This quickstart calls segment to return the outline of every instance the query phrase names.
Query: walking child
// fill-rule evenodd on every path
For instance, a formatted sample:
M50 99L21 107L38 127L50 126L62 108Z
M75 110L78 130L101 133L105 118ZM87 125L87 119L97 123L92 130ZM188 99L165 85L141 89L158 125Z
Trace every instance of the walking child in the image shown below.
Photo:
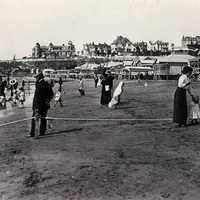
M59 87L58 90L55 95L55 101L54 106L55 108L57 104L60 103L61 108L63 106L62 101L62 94L61 87Z
M20 87L22 88L19 88L19 92L18 97L19 95L18 99L19 97L19 102L22 108L23 107L24 107L25 98L25 94L24 87Z
M84 84L84 82L83 77L80 77L79 88L80 95L83 96L85 95Z

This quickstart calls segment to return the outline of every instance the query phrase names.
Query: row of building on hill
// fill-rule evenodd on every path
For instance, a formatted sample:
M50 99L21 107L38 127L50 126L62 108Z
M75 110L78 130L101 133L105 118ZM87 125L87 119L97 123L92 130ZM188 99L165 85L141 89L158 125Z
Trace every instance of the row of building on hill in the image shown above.
M65 46L65 44L59 45L55 45L52 43L51 43L47 46L42 46L38 43L33 47L32 52L32 57L35 58L54 58L52 59L61 58L66 58L75 56L76 52L75 45L71 42L73 41L69 41Z
M90 43L83 44L83 49L77 54L75 46L70 40L67 44L59 45L55 45L51 43L47 46L42 46L37 42L32 51L32 58L50 58L54 59L59 58L67 58L72 57L78 55L90 57L101 56L105 57L117 55L122 56L120 55L145 56L161 56L168 55L172 53L177 54L185 54L195 56L199 55L200 49L200 36L193 37L183 36L181 42L181 47L175 47L174 44L170 44L166 42L158 40L153 42L153 41L144 42L144 41L132 43L128 38L122 36L118 36L110 45L105 43L101 43L95 44L94 42Z
M168 42L158 41L152 42L154 41L144 42L139 42L133 43L127 38L122 36L118 36L112 43L111 45L105 44L107 43L99 44L92 43L84 44L83 46L83 50L82 54L86 56L101 56L120 55L138 55L136 56L144 55L148 56L148 55L152 56L157 55L169 55L170 53L169 43Z

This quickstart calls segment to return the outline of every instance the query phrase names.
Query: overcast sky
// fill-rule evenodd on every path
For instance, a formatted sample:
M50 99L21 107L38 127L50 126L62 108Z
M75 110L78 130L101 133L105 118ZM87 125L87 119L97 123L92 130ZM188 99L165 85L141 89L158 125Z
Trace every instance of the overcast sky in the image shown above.
M0 0L0 59L12 58L14 54L18 58L25 56L31 55L31 49L37 41L42 45L48 45L50 41L55 44L67 43L68 40L72 40L79 49L83 43L92 41L99 42L105 42L110 43L115 39L117 35L122 35L127 37L133 42L137 41L162 40L172 42L179 46L182 35L200 35L200 0Z

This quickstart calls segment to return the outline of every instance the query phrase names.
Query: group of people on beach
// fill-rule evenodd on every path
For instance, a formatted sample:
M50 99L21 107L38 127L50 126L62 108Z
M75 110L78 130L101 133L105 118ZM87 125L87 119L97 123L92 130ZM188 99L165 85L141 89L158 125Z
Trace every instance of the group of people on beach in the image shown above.
M111 73L112 72L108 71L104 70L101 77L102 90L101 93L101 99L100 101L101 105L108 105L109 108L115 108L120 102L120 97L123 91L124 83L123 81L120 81L118 85L113 92L113 82L114 78Z
M191 84L191 78L193 69L189 66L185 66L182 71L182 73L178 80L178 86L175 92L174 99L174 107L173 118L173 122L178 124L178 128L183 126L185 127L189 125L198 124L200 117L199 98L192 89ZM189 96L191 100L190 106L187 100L187 96Z
M123 91L124 83L122 80L120 81L114 91L113 90L113 84L114 78L109 70L107 70L104 68L100 77L95 73L93 79L94 77L94 84L95 88L100 87L102 87L101 92L100 104L106 106L107 106L110 108L115 108L120 102L120 97ZM83 77L81 76L79 81L79 91L81 96L84 96L85 94L85 89Z
M29 135L30 137L34 137L35 135L36 124L35 123L35 118L40 118L41 120L40 119L39 135L42 136L44 135L47 128L47 121L46 119L47 113L50 107L50 103L54 96L55 98L54 108L58 102L62 106L63 106L62 101L62 97L63 91L62 86L63 82L61 78L60 78L58 83L59 85L57 92L54 95L53 87L55 85L45 79L44 74L40 73L35 76L36 79L35 90L32 107L33 113L32 117L34 117L34 119L32 119L31 128ZM113 77L109 71L104 70L101 76L102 77L97 78L97 82L101 82L100 83L102 87L100 103L103 105L107 106L110 108L114 108L120 101L120 96L123 90L123 86L124 84L121 80L120 82L113 93L112 89L113 91L113 82L114 78ZM85 89L83 77L80 77L79 83L79 87L78 91L79 91L81 96L85 96ZM96 82L95 87L97 87L96 85L97 83Z
M0 76L0 107L1 109L5 109L6 107L6 103L8 102L12 103L12 105L16 106L17 104L22 107L24 106L25 98L25 82L26 81L22 80L21 87L19 87L19 85L15 78L9 81L3 80L2 76L1 78Z

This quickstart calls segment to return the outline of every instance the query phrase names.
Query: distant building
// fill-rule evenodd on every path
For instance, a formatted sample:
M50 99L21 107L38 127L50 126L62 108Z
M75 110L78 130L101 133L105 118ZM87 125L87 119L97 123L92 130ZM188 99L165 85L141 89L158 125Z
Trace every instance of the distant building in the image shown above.
M112 42L111 47L111 53L114 55L133 55L135 51L136 53L136 48L133 44L128 38L120 36L119 36Z
M70 41L66 44L68 45L62 44L64 45L54 45L51 43L47 46L42 46L38 43L37 42L34 48L33 46L32 53L32 57L35 58L55 58L53 59L60 58L64 58L71 57L75 56L75 48L74 44Z
M174 75L181 74L181 72L184 66L191 65L191 61L195 62L199 62L198 61L195 57L188 55L168 55L170 56L159 57L158 62L160 64L166 64L162 66L165 66L165 70L166 70L166 66L168 66L168 75Z
M111 53L111 46L105 43L102 43L96 44L93 42L91 43L87 43L83 45L83 51L82 51L84 56L88 56L92 57L99 56L109 56Z
M173 53L171 54L180 55L187 55L196 56L198 53L198 49L194 49L188 48L187 46L185 47L174 47L171 52Z
M182 45L182 48L187 48L194 51L195 53L191 55L198 56L200 53L200 36L193 36L195 37L189 36L183 36L181 41Z
M169 54L169 43L167 42L159 41L160 40L153 42L154 41L149 41L148 44L148 52L149 50L151 55L151 53L154 54L161 55L165 55Z
M135 46L136 50L135 52L137 56L148 55L148 43L143 41L142 42L138 42L134 43L134 48Z
M182 39L181 43L182 41L182 47L197 48L199 48L200 46L200 36L193 36L195 37L189 36L183 36Z

